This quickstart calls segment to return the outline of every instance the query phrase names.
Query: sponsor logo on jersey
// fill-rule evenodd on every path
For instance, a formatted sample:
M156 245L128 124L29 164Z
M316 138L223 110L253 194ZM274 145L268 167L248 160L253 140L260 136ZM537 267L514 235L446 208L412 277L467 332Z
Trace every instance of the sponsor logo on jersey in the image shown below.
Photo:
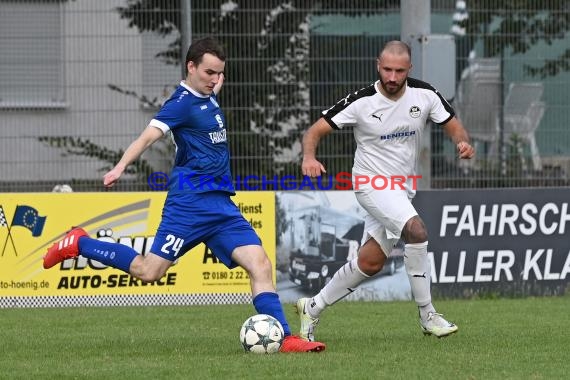
M210 138L212 143L215 144L219 143L226 142L226 130L224 129L220 130L222 131L210 132L209 135Z
M412 118L416 118L420 117L421 113L421 111L419 107L417 106L412 106L409 111L409 113Z
M403 132L398 132L392 133L385 135L381 135L380 138L382 140L389 140L397 138L407 137L414 136L416 133L416 131L401 131Z

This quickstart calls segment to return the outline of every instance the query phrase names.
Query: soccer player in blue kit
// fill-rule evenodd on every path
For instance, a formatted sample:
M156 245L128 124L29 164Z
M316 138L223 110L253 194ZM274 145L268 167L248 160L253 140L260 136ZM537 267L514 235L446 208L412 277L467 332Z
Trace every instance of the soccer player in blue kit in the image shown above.
M124 271L145 282L152 282L162 278L175 260L200 243L205 243L217 258L229 268L240 266L247 271L250 279L254 307L257 313L272 315L282 324L286 336L281 347L281 352L318 352L325 349L325 344L318 342L309 342L292 335L272 280L272 265L261 245L260 239L230 197L235 195L229 164L229 151L226 132L226 121L217 101L217 96L224 81L225 55L217 40L207 37L192 42L186 56L187 75L142 133L127 149L115 167L103 176L104 187L112 187L130 164L140 157L145 150L170 131L176 146L176 157L169 183L169 188L155 240L149 253L142 255L122 244L105 242L90 238L82 228L75 227L49 249L44 257L43 268L50 268L66 259L83 256Z

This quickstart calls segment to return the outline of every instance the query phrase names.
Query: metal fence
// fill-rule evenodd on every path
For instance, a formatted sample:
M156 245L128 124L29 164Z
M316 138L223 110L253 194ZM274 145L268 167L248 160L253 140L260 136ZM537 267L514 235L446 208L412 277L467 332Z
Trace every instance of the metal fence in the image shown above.
M0 0L0 192L52 191L58 184L68 184L76 191L102 191L101 178L145 126L182 77L181 52L185 52L189 40L206 35L216 36L227 50L226 81L220 98L228 123L234 176L300 176L301 135L322 112L348 93L376 80L375 59L383 42L400 38L400 1L189 0L68 0ZM567 46L570 11L570 1L477 1L431 0L431 34L454 34L456 43L456 91L449 99L477 145L477 160L459 164L453 148L437 126L431 126L431 188L567 186L570 163L569 50ZM165 138L134 164L116 189L148 191L147 178L152 171L168 171L175 150ZM332 173L351 170L355 144L350 130L335 132L320 145L318 155Z

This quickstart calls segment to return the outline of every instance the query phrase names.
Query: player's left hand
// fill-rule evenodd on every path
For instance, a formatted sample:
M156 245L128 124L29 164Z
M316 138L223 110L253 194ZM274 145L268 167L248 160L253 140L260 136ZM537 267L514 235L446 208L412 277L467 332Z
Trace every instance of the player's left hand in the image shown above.
M474 157L475 155L475 150L469 143L462 141L457 144L457 148L459 156L459 158L464 159L470 159Z

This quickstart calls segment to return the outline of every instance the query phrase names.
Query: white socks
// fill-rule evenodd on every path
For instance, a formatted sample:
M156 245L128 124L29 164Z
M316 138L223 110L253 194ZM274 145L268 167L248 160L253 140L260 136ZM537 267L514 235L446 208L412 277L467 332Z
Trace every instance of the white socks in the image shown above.
M429 312L436 312L431 302L431 285L430 278L431 272L430 263L427 254L428 241L422 243L406 244L405 248L404 261L414 299L419 308L420 316L422 320L426 319ZM356 290L357 286L369 277L361 271L357 264L357 258L348 262L336 272L330 282L316 295L307 303L307 311L311 317L318 318L321 312L328 306L332 305Z
M405 244L404 261L406 270L410 283L413 297L419 308L420 316L422 320L426 319L429 312L436 312L431 302L430 278L431 272L430 263L427 254L428 241L421 243Z
M315 296L307 303L307 311L311 317L318 318L321 312L327 307L335 303L355 291L357 286L369 277L358 268L357 262L358 258L355 258L348 262L336 272L330 282Z

